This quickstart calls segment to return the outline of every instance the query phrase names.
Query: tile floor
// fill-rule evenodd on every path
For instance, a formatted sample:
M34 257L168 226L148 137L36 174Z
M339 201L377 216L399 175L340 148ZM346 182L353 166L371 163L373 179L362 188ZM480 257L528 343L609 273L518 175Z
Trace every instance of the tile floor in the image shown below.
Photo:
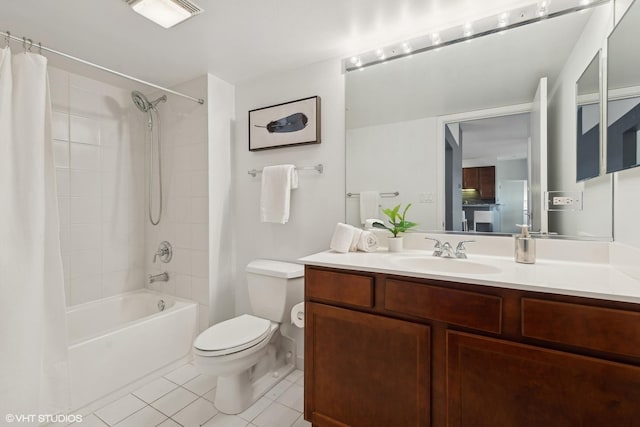
M304 381L303 372L299 370L293 372L249 408L240 414L232 416L219 413L212 403L215 396L215 377L198 374L192 363L182 366L164 376L151 381L137 390L107 405L84 417L78 427L103 427L107 426L128 427L200 427L308 427L312 425L303 419L303 393Z

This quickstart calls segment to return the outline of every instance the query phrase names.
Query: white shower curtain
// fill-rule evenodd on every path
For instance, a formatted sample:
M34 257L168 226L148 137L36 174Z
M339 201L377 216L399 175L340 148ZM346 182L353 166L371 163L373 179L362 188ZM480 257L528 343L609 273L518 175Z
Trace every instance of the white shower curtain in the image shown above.
M20 52L12 57L9 48L0 49L0 419L2 424L7 414L54 414L68 409L67 372L67 342L64 285L59 235L59 227L51 130L51 109L47 73L47 59L41 55Z

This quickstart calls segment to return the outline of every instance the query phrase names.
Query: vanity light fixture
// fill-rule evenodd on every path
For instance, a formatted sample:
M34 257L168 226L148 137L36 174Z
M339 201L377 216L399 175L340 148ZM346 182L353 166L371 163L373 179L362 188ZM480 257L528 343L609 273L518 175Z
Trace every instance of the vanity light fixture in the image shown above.
M124 0L131 6L134 11L157 24L167 29L172 27L186 20L203 12L203 9L188 0Z
M501 34L508 30L537 22L543 20L557 17L572 13L586 10L609 2L612 0L532 0L529 5L516 8L475 20L437 31L432 31L423 35L383 46L342 60L343 71L361 70L369 66L385 63L391 60L409 57L415 53L425 52L431 50L435 51L443 47L458 43L467 42L477 38L493 34Z

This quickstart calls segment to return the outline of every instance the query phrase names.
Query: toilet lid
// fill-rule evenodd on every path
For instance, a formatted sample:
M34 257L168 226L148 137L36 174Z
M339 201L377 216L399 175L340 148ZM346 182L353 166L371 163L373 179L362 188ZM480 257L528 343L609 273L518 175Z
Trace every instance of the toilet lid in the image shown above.
M227 354L243 350L252 346L262 341L269 334L271 321L250 315L245 314L212 326L198 336L194 343L194 347L199 350L221 354Z

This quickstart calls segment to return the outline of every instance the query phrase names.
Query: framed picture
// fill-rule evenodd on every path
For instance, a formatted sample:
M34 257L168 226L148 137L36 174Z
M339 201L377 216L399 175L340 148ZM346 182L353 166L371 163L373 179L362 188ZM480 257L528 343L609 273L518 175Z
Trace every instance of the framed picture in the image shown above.
M320 96L316 96L249 111L249 151L256 151L305 144L317 144L321 143L320 126Z

